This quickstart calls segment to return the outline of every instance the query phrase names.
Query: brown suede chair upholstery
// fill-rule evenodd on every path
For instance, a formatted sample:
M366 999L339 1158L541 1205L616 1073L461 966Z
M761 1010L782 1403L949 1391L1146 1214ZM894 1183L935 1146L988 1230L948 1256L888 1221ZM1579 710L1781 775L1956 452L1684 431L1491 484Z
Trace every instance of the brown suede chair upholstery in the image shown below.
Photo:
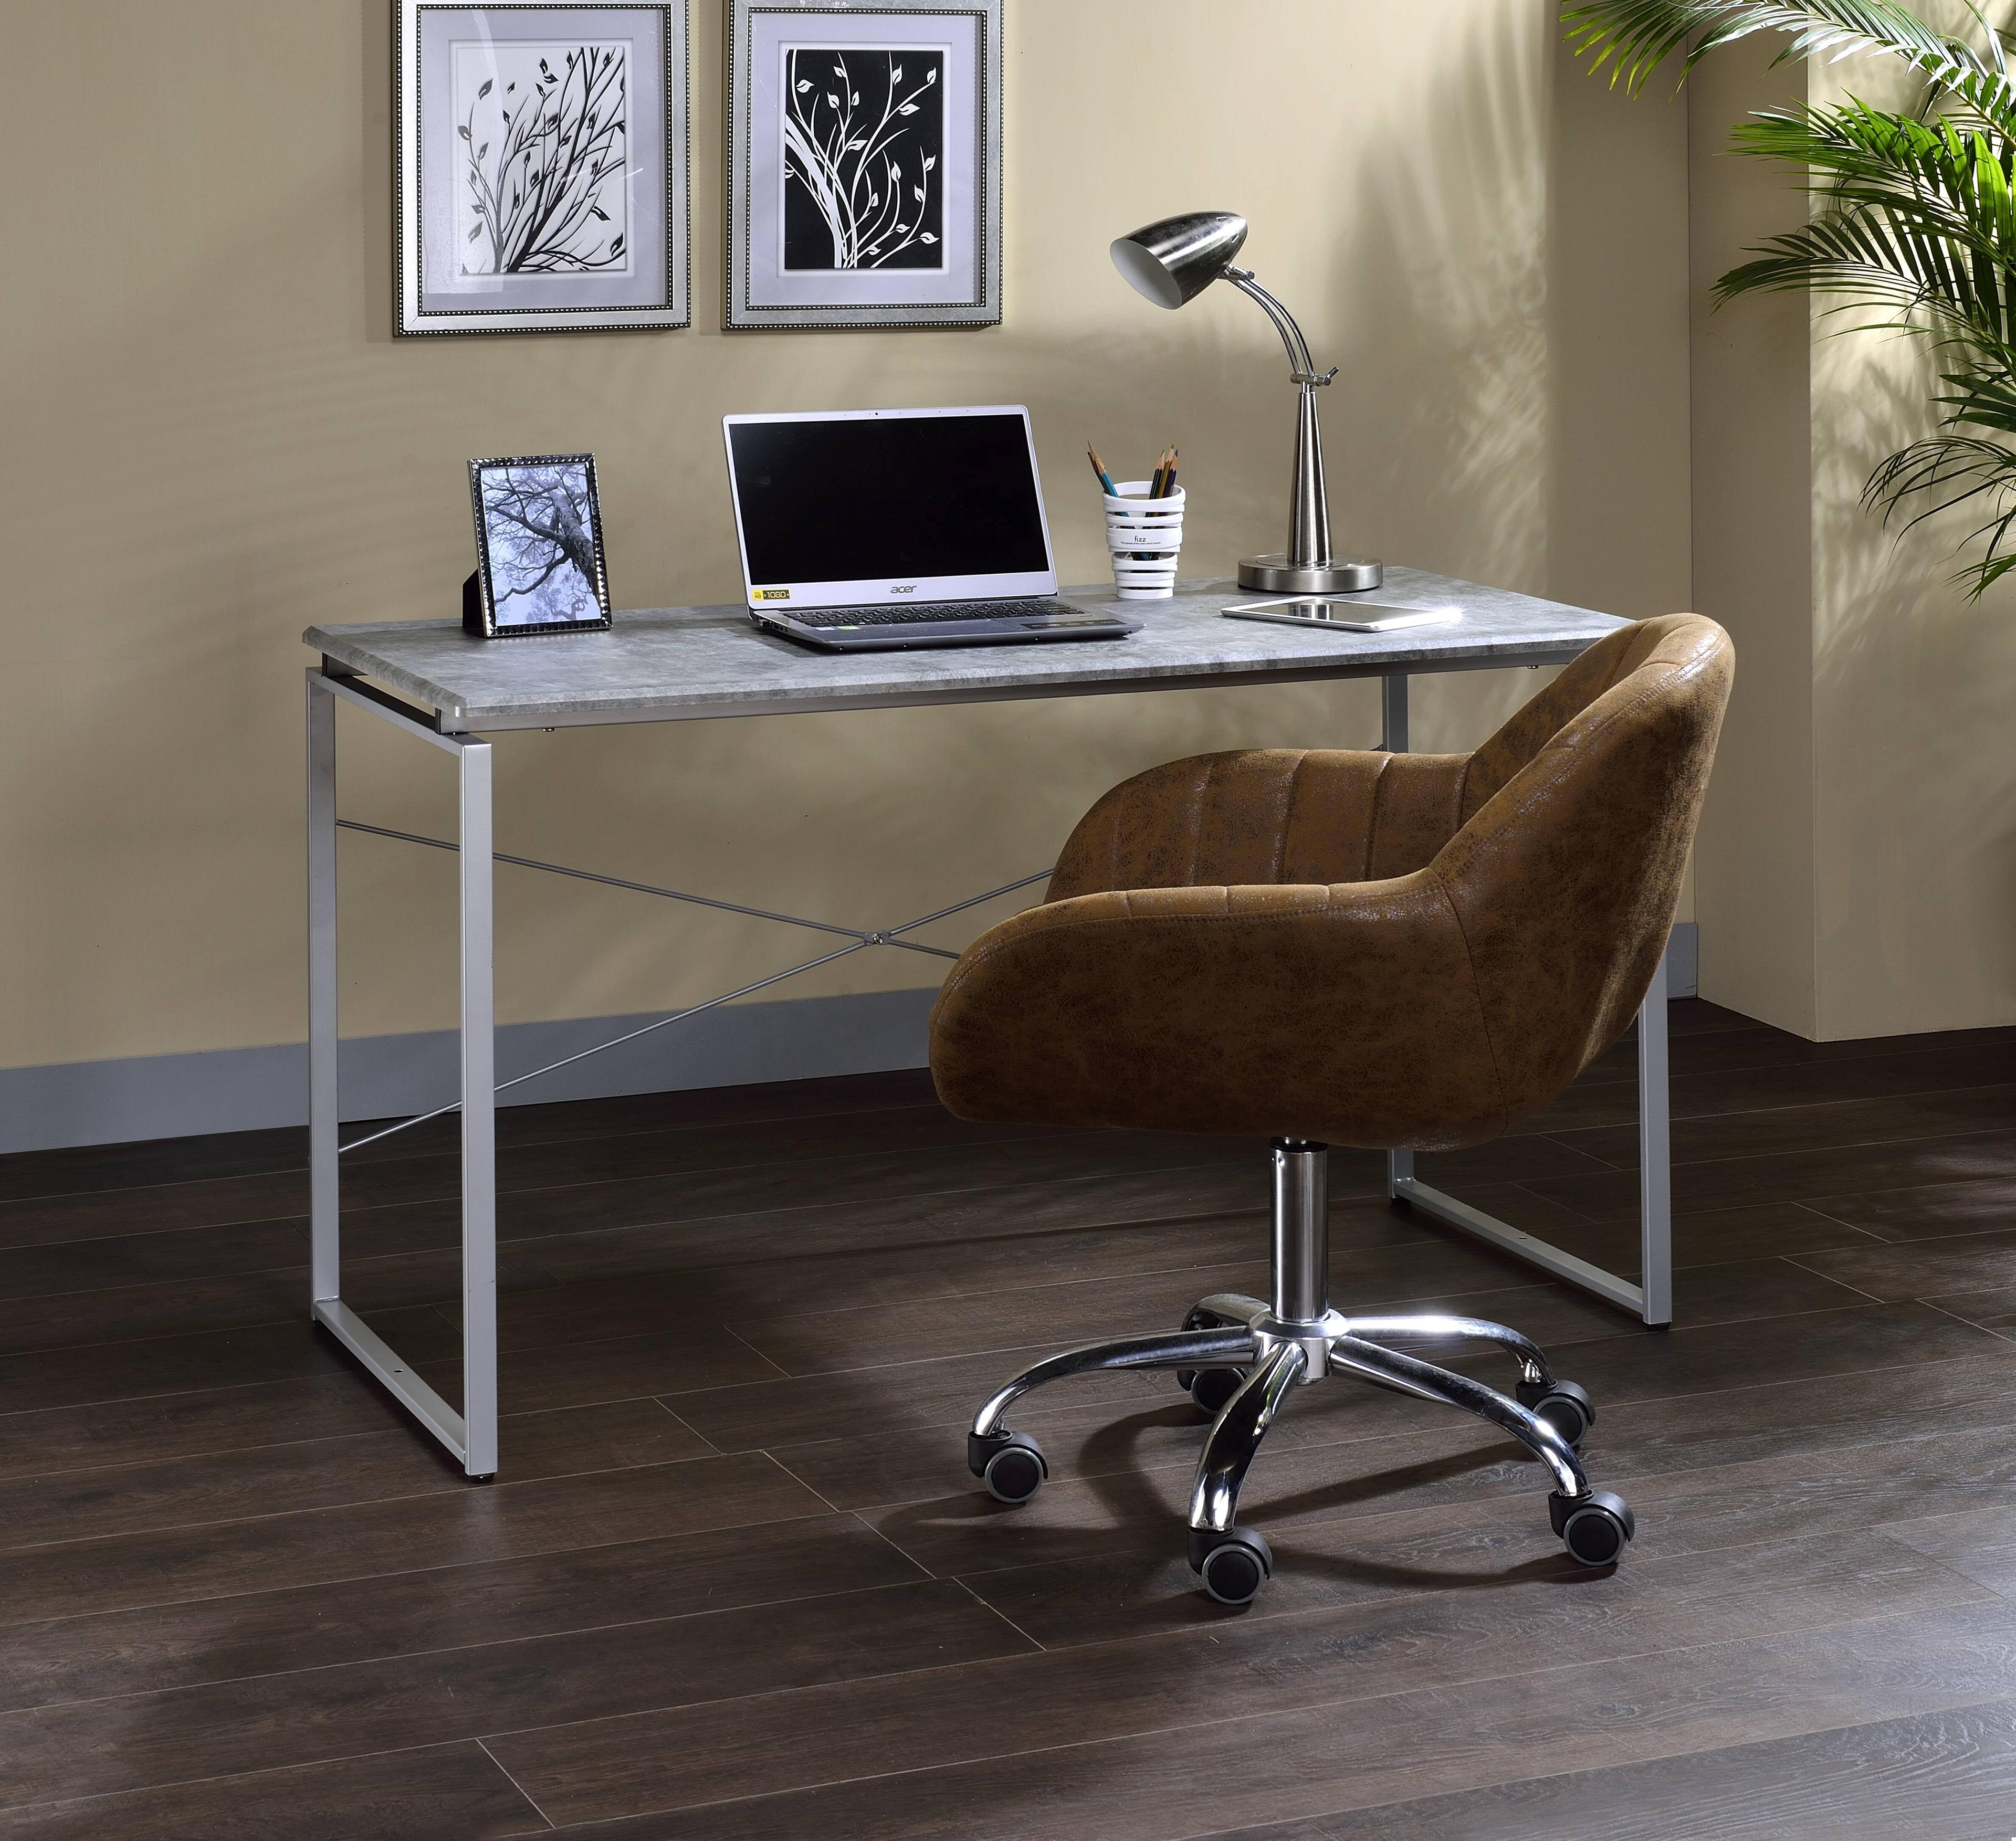
M1473 754L1431 757L1341 750L1262 750L1194 757L1139 774L1103 796L1075 829L1040 905L990 930L964 953L945 983L931 1021L931 1065L943 1102L962 1118L1293 1137L1373 1148L1441 1149L1486 1141L1557 1093L1627 1028L1660 962L1733 675L1733 648L1713 622L1679 615L1622 628L1589 649Z
M1273 1297L1214 1293L1172 1329L1066 1352L1020 1374L982 1406L968 1437L968 1465L1003 1502L1027 1501L1048 1474L1039 1445L1004 1424L1009 1408L1033 1387L1097 1369L1170 1367L1213 1421L1191 1498L1190 1561L1208 1592L1228 1604L1252 1598L1273 1569L1265 1537L1233 1521L1243 1479L1273 1419L1296 1387L1341 1372L1472 1411L1523 1442L1553 1473L1551 1523L1574 1557L1593 1567L1615 1563L1634 1529L1622 1499L1591 1487L1577 1454L1595 1409L1516 1329L1468 1318L1345 1316L1327 1294L1327 1145L1401 1150L1449 1149L1486 1141L1556 1095L1629 1025L1660 964L1733 678L1733 648L1713 622L1679 615L1620 628L1589 649L1474 753L1440 757L1333 750L1255 750L1196 757L1142 773L1103 797L1074 831L1041 905L989 930L957 961L932 1012L931 1066L945 1106L965 1119L1251 1134L1273 1139ZM1519 1364L1517 1399L1388 1345L1427 1338L1493 1343Z

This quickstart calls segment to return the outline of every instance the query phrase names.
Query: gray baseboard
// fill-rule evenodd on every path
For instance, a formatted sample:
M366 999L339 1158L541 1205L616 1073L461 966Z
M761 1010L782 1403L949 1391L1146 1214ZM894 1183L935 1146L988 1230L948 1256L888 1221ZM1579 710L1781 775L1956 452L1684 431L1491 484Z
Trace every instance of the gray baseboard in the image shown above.
M500 1103L524 1104L889 1070L925 1065L926 1021L936 991L925 989L738 1004L709 1012L510 1091ZM0 1070L0 1152L304 1124L307 1116L307 1052L304 1043ZM342 1047L342 1112L347 1120L393 1117L430 1109L452 1101L456 1091L459 1037L452 1030L350 1039ZM506 1026L498 1031L497 1068L502 1080L658 1020L649 1014Z
M1695 997L1698 991L1698 928L1694 922L1676 922L1670 936L1667 965L1667 994L1669 999Z

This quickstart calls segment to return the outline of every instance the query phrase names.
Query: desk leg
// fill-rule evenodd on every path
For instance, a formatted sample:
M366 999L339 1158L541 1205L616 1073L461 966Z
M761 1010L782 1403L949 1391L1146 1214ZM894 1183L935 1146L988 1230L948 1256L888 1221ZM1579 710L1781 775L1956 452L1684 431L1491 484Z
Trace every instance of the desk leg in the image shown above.
M496 1311L491 746L481 739L440 734L342 680L312 670L308 674L307 727L311 1112L311 1316L460 1461L470 1477L485 1480L496 1475L499 1459ZM464 1412L459 1413L342 1300L340 1233L337 854L335 707L340 698L458 758L461 821L460 901L463 1215Z
M1406 674L1390 674L1381 678L1382 710L1381 751L1391 753L1409 752L1409 681Z
M495 1116L493 948L492 748L488 743L470 742L460 752L460 840L461 1028L465 1471L473 1479L494 1477L498 1468Z
M1668 954L1662 954L1654 980L1638 1016L1638 1058L1641 1187L1641 1317L1648 1326L1669 1327L1673 1318L1669 1059Z
M1665 1327L1672 1321L1669 1116L1666 957L1664 954L1637 1019L1641 1186L1641 1274L1636 1285L1530 1235L1417 1179L1412 1151L1388 1152L1388 1198L1402 1201L1640 1316L1650 1326ZM1382 678L1382 750L1394 753L1409 751L1409 677L1395 673Z
M310 1307L340 1296L338 1074L337 881L335 699L312 673L307 689L307 784L311 1278Z
M1390 753L1409 751L1409 682L1406 674L1389 674L1381 678L1381 750ZM1388 1154L1388 1188L1389 1199L1400 1197L1402 1182L1411 1182L1414 1176L1414 1153L1411 1151L1390 1151Z

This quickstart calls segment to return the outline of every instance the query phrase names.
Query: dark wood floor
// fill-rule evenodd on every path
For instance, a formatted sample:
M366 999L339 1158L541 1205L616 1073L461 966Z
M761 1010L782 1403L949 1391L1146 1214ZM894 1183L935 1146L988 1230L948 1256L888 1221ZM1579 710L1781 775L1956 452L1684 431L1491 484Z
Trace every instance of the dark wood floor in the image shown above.
M1024 1511L996 1508L965 1473L962 1423L984 1393L1036 1351L1113 1332L1173 1325L1198 1294L1264 1285L1261 1155L1240 1142L961 1126L914 1074L514 1110L502 1116L504 1480L471 1488L306 1321L301 1138L280 1131L0 1159L0 1837L445 1841L560 1831L584 1841L995 1837L1000 1841L1976 1841L2016 1829L2016 1030L1817 1047L1695 1002L1674 1006L1679 1328L1663 1336L1384 1205L1377 1159L1336 1157L1333 1271L1346 1305L1449 1305L1524 1327L1598 1399L1591 1470L1634 1502L1640 1538L1614 1576L1579 1571L1548 1534L1541 1473L1478 1425L1342 1382L1300 1397L1255 1468L1246 1504L1277 1553L1276 1581L1244 1613L1201 1600L1184 1564L1182 1514L1201 1424L1165 1377L1115 1377L1050 1393L1019 1422L1046 1442L1053 1480ZM1628 1267L1635 1239L1634 1092L1627 1046L1518 1134L1423 1172L1573 1250ZM455 1379L456 1170L446 1127L373 1146L346 1180L351 1300L449 1392Z

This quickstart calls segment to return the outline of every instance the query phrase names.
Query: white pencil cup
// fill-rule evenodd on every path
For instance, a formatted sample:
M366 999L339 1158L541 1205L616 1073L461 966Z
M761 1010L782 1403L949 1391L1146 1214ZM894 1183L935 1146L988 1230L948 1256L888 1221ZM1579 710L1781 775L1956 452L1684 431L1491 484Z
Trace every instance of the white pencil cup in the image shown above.
M1180 487L1161 499L1148 498L1152 480L1121 481L1118 496L1104 495L1107 531L1118 598L1123 600L1170 598L1177 574L1186 494Z

